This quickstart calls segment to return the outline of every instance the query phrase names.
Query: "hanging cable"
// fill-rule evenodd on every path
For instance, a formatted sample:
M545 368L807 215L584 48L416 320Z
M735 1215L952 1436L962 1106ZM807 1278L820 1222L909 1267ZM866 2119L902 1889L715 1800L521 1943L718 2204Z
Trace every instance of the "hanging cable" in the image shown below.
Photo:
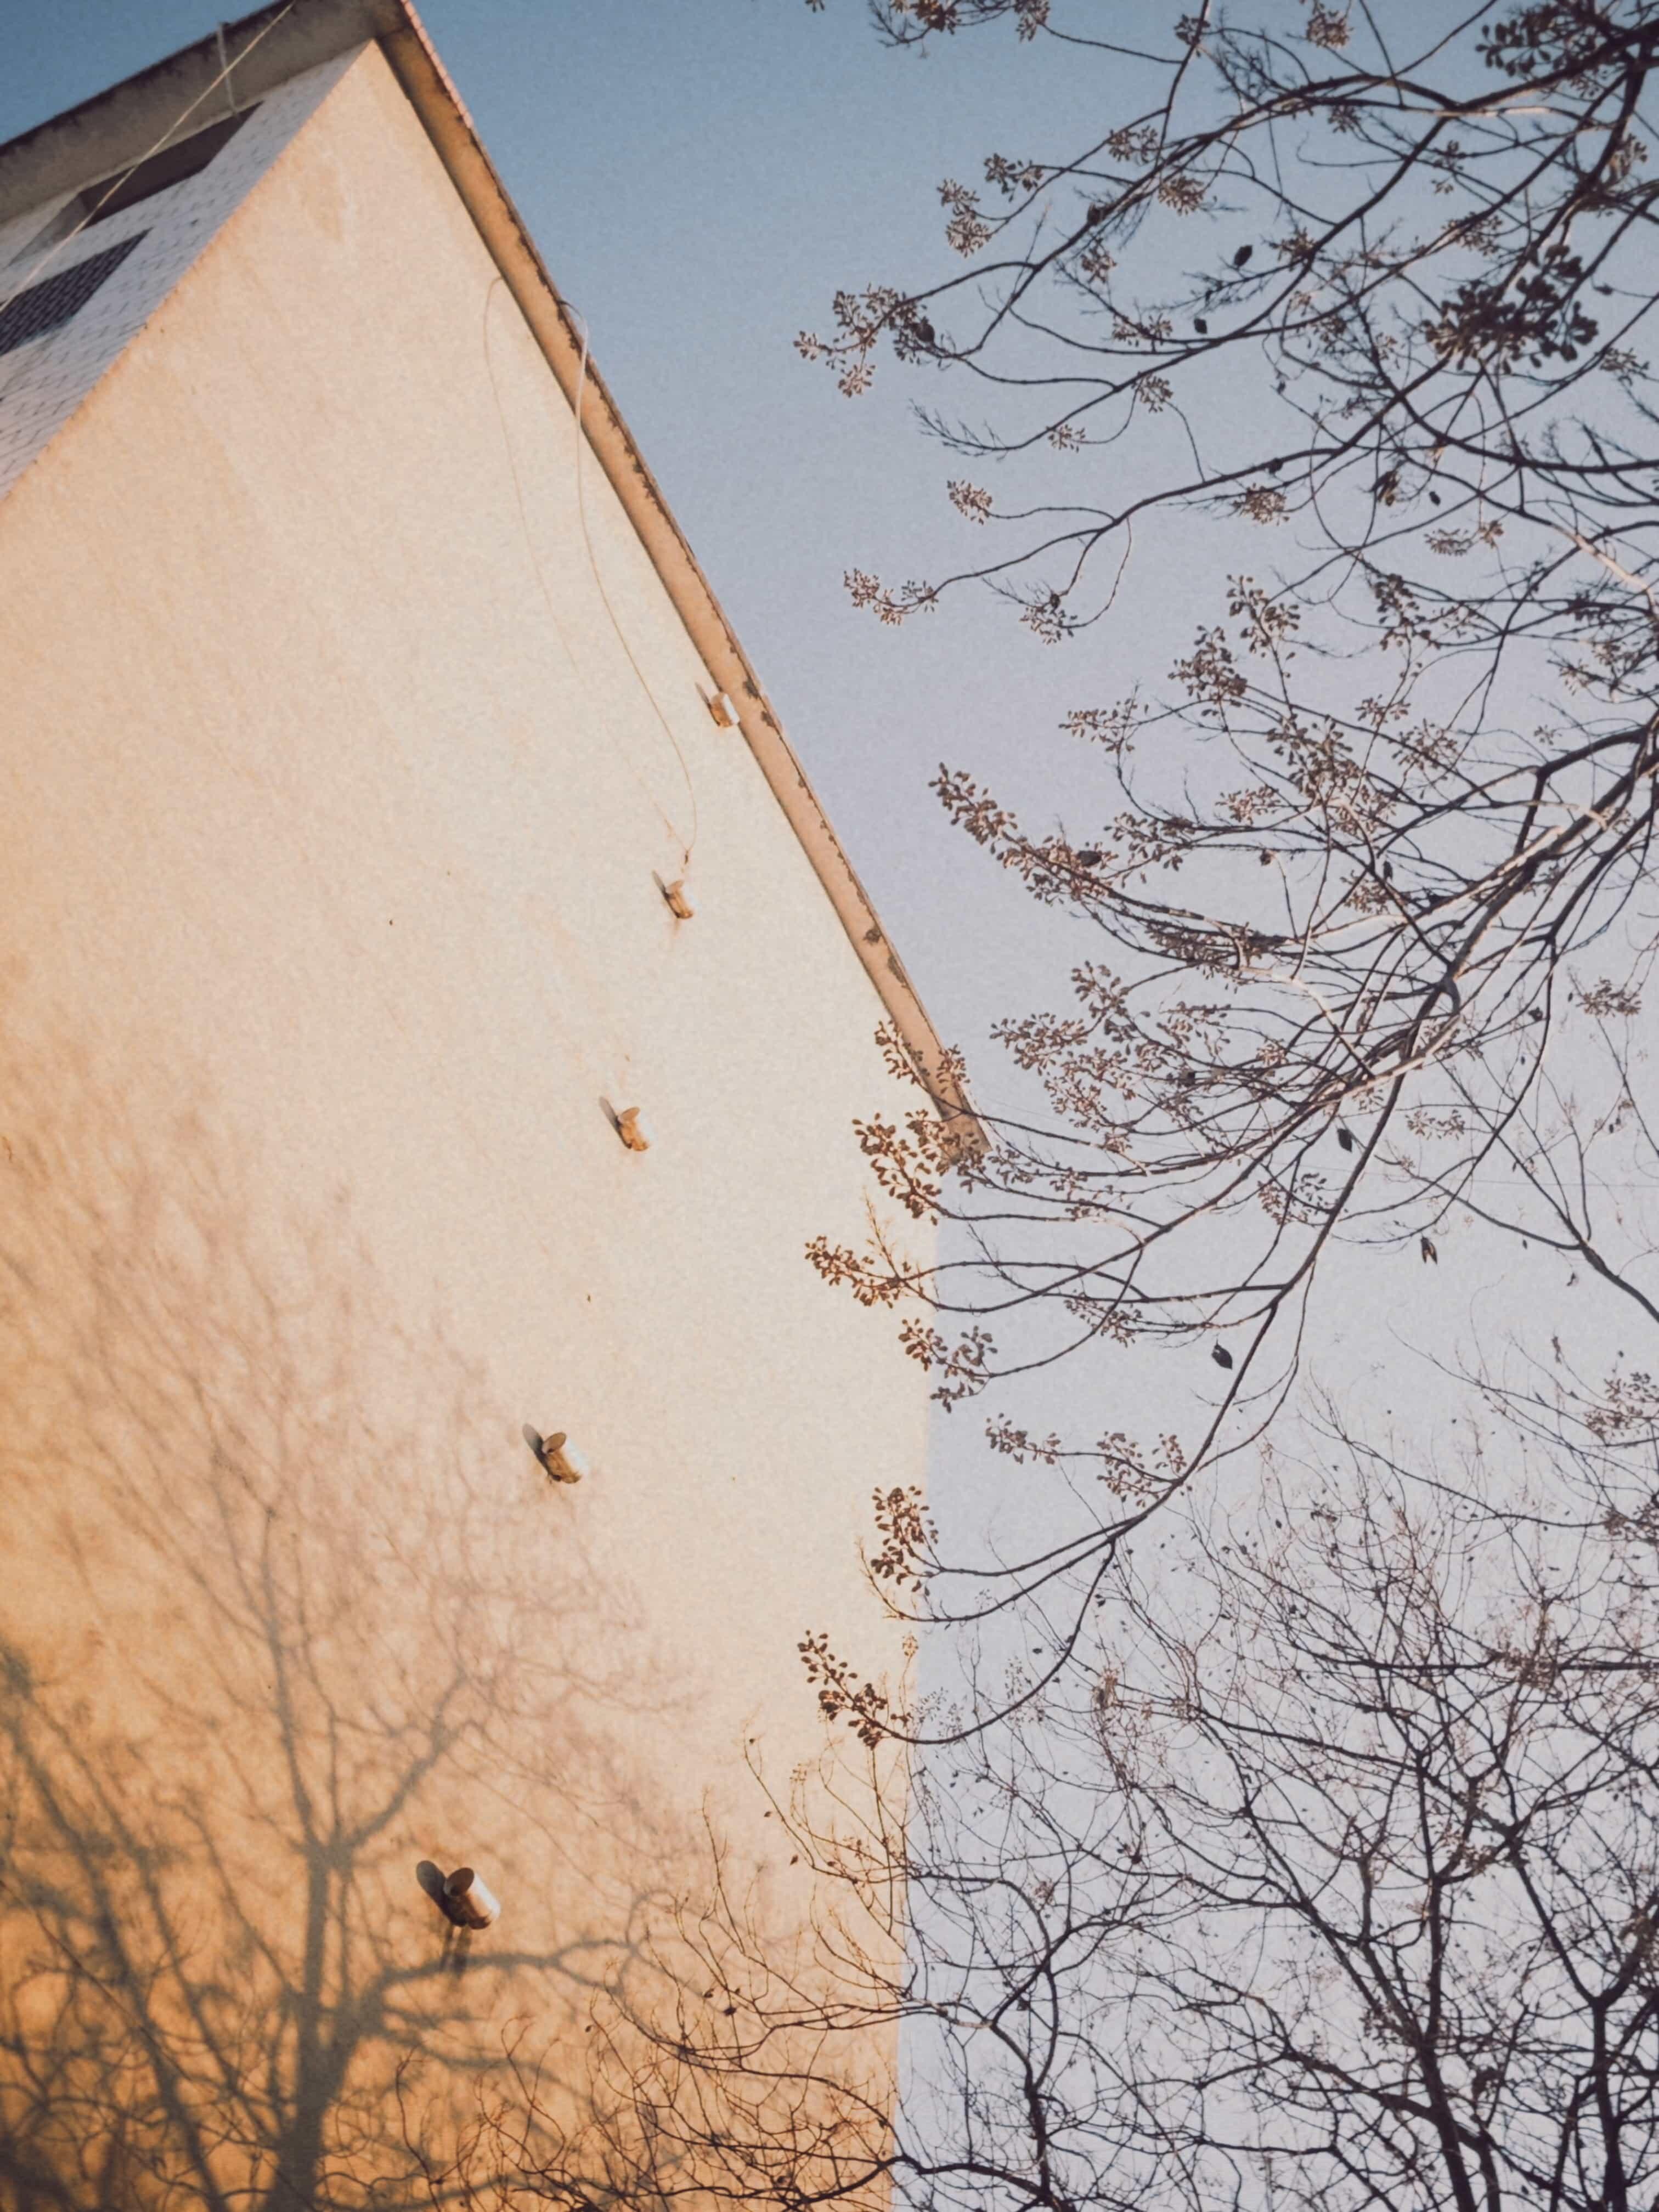
M484 356L504 448L511 471L522 535L550 622L579 683L587 684L550 591L531 528L520 472L495 369L489 339L489 310L497 286L505 288L506 280L498 273L486 291L483 336ZM691 834L689 841L624 752L624 764L680 852L680 866L688 866L697 835L696 800L686 761L623 635L599 575L589 543L586 554L607 611L630 665L673 749L686 783L691 810ZM580 507L580 428L578 421L578 503ZM588 538L584 520L583 534L585 544Z
M592 547L586 512L583 472L583 453L586 442L582 411L589 356L589 341L586 319L566 300L560 301L566 313L574 316L581 331L581 350L574 409L576 441L575 477L579 520L590 568L615 634L680 766L691 809L691 836L683 849L682 864L689 866L699 829L696 794L686 758L632 649L607 592Z

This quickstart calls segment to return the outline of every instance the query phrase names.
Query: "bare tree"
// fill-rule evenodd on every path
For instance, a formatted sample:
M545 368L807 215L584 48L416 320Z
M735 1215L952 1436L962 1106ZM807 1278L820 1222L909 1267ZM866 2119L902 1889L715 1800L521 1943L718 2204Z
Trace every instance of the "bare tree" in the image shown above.
M905 1954L904 1771L888 1760L855 1778L837 1747L795 1777L788 1796L774 1798L770 1814L794 1846L790 1863L803 1869L787 1924L730 1875L724 1861L697 1906L682 1905L648 2004L611 2004L599 2020L594 2073L614 2203L805 2207L823 2203L853 2212L890 2212L896 2146L904 2006L896 2002ZM510 2094L496 2098L486 2136L495 2172L511 2173L526 2203L594 2204L592 2153L574 2189L568 2160L548 2158L545 2078L516 2069ZM819 1820L811 1834L793 1814L810 1799Z
M955 274L838 295L833 331L799 342L856 396L887 354L934 395L924 423L969 470L949 487L975 557L941 580L894 587L854 571L853 598L896 623L979 586L1056 649L1108 640L1133 687L1081 702L1065 725L1097 763L1100 803L1087 827L1027 826L967 769L942 768L937 793L967 836L1079 931L1067 1003L997 1024L1015 1072L977 1079L994 1145L964 1154L922 1097L907 1127L872 1119L860 1138L899 1207L948 1224L940 1264L913 1265L891 1231L859 1251L818 1243L815 1264L866 1302L891 1305L945 1405L1122 1344L1206 1350L1223 1376L1214 1401L1161 1436L1063 1434L1001 1413L988 1425L997 1449L1069 1472L1089 1502L1065 1531L930 1601L961 1613L1070 1588L1079 1621L1131 1532L1176 1490L1261 1432L1290 1389L1315 1289L1338 1241L1358 1239L1437 1260L1443 1224L1464 1210L1567 1252L1639 1322L1656 1310L1586 1168L1585 1151L1618 1114L1650 1112L1617 1026L1637 1012L1656 941L1644 887L1656 818L1654 404L1638 341L1654 294L1653 0L1493 0L1451 14L1263 0L1231 16L1206 1L1166 33L1161 14L1060 0L883 0L873 13L898 46L993 33L1063 43L1110 107L1093 143L987 155L982 182L939 185ZM1145 666L1119 620L1139 589L1175 574L1212 601L1172 667ZM811 1654L829 1704L861 1726L907 1725L819 1642ZM886 1572L935 1568L916 1499L884 1499ZM1604 1109L1563 1111L1565 1090L1602 1083Z
M880 1850L807 1795L794 1806L796 1844L843 1893L836 2002L813 2013L762 1974L732 1985L748 2049L817 2029L819 2088L840 2086L836 2045L854 2049L875 2017L902 2021L910 2047L905 2105L886 2144L867 2136L873 2166L914 2205L1198 2208L1241 2203L1492 2212L1512 2203L1599 2212L1649 2203L1659 2176L1659 1846L1651 1800L1659 1729L1659 1396L1651 1384L1597 1399L1545 1383L1492 1401L1490 1449L1423 1469L1345 1432L1328 1407L1317 1462L1277 1458L1255 1497L1231 1513L1194 1494L1159 1520L1160 1544L1127 1577L1091 1675L1073 1673L996 1730L969 1729L951 1762L924 1771L912 1820ZM905 1971L883 1973L860 1944L904 1901L911 1942ZM795 2173L793 2202L873 2199L824 2158Z
M1102 805L1085 830L1028 829L967 772L942 769L939 795L974 840L1085 932L1070 1006L1001 1025L1022 1075L987 1155L965 1154L924 1092L908 1126L869 1122L861 1137L900 1208L951 1224L940 1267L912 1266L896 1233L813 1257L861 1300L895 1306L947 1405L1095 1348L1161 1341L1214 1358L1220 1401L1192 1437L1075 1438L994 1418L998 1448L1060 1474L1077 1507L1073 1534L955 1574L915 1492L881 1492L872 1571L901 1610L976 1623L963 1687L912 1704L852 1671L816 1630L802 1644L825 1711L879 1755L894 1736L929 1746L906 1818L871 1819L807 1774L775 1808L830 1906L792 1971L760 1958L728 1899L703 1940L715 2033L659 2033L664 2107L724 2160L722 2195L804 2204L1168 2208L1287 2203L1335 2212L1497 2212L1505 2203L1604 2212L1650 2203L1659 2179L1659 1856L1654 1818L1659 1390L1644 1367L1586 1366L1559 1334L1446 1382L1472 1417L1460 1455L1377 1438L1329 1405L1310 1432L1289 1398L1311 1298L1342 1238L1403 1246L1425 1268L1467 1215L1583 1279L1634 1331L1656 1316L1645 1225L1607 1188L1655 1180L1654 1120L1629 1034L1656 942L1644 883L1655 805L1652 410L1632 337L1651 301L1650 77L1659 10L1640 0L1471 8L1454 20L1261 3L1242 26L1195 8L1160 57L1152 13L1037 0L894 0L874 12L898 45L992 31L1066 40L1121 108L1091 147L988 157L983 185L939 188L960 275L842 295L832 334L801 342L858 394L883 351L1000 410L990 431L929 406L927 424L965 463L950 493L967 532L1002 534L1006 550L938 581L895 587L854 571L853 597L892 623L979 583L1054 647L1110 633L1143 566L1212 581L1215 604L1175 667L1069 719L1101 763ZM772 2085L734 2136L704 2126L685 2076ZM904 2094L891 2124L864 2057L882 2027L907 2039Z

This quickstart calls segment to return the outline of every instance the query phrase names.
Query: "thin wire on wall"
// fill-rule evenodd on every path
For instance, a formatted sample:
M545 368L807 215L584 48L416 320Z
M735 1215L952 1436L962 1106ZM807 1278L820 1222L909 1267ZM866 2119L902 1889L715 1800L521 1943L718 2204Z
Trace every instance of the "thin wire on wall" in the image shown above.
M576 471L578 509L589 566L611 624L630 665L675 755L686 786L690 809L690 836L687 837L623 752L624 764L680 851L680 866L688 867L696 840L698 823L696 795L686 759L623 630L599 572L582 509L581 448L585 441L578 410ZM587 686L550 593L529 522L523 487L494 365L489 340L489 310L497 286L506 289L506 280L497 274L486 291L483 335L484 356L504 447L511 471L522 534L552 627L579 681ZM585 343L578 392L578 410L586 372L586 351Z
M579 520L591 572L618 641L679 763L691 810L691 837L684 848L684 860L689 864L698 827L696 794L686 758L632 649L607 592L592 547L586 511L582 458L586 442L582 411L589 356L589 340L586 319L565 300L562 303L567 313L574 315L581 330L581 351L574 410L575 434L575 478Z
M580 666L548 587L530 528L522 483L495 368L490 343L490 311L495 290L506 283L498 274L486 290L482 331L483 356L497 414L499 428L512 479L521 531L550 620L574 674L581 681Z

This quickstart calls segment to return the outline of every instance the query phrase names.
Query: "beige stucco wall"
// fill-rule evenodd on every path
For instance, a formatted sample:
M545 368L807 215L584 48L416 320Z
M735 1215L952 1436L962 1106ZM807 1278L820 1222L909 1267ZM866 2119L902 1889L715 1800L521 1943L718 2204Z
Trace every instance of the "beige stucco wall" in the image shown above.
M926 1384L882 1316L825 1289L802 1257L809 1235L860 1242L869 1192L852 1118L906 1109L872 1042L881 1007L743 740L705 712L708 679L599 471L588 461L582 542L571 415L379 52L368 48L0 512L5 1010L14 1058L0 1121L14 1577L3 1599L15 1756L36 1778L27 1845L88 1888L76 1925L133 1916L131 1976L168 2021L191 2018L197 1991L294 1984L282 2006L358 2021L337 2079L295 2027L289 2086L247 2110L203 2163L311 2159L342 2201L388 2149L385 2052L416 2049L428 2086L446 2035L470 2055L582 2013L587 1988L693 1870L704 1807L747 1881L769 1837L743 1752L781 1781L821 1742L795 1640L821 1626L868 1666L899 1663L856 1556L871 1488L921 1478ZM465 1981L429 1979L436 1926L411 1871L422 1855L477 1861L507 1906ZM75 1993L40 1964L40 1910L4 1937L23 2020L74 2044ZM518 1437L524 1420L568 1431L595 1462L580 1489L551 1491ZM602 1103L644 1107L657 1139L644 1157L619 1144ZM210 2110L228 2027L190 2029ZM685 874L698 912L677 926L653 882ZM390 1990L427 2025L384 2029ZM28 2101L5 2108L19 2172ZM798 1892L761 1883L767 1910L797 1911Z

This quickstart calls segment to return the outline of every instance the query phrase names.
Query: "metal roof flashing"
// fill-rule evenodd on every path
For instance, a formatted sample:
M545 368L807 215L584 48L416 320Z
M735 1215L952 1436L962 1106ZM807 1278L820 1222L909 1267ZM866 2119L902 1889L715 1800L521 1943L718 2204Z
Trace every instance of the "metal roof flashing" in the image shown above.
M0 222L131 166L167 144L246 106L292 77L372 40L378 44L574 410L581 384L582 430L647 553L716 689L732 700L744 738L811 864L888 1016L962 1153L983 1153L989 1139L752 668L590 356L581 380L581 337L413 7L405 0L279 0L0 147Z

